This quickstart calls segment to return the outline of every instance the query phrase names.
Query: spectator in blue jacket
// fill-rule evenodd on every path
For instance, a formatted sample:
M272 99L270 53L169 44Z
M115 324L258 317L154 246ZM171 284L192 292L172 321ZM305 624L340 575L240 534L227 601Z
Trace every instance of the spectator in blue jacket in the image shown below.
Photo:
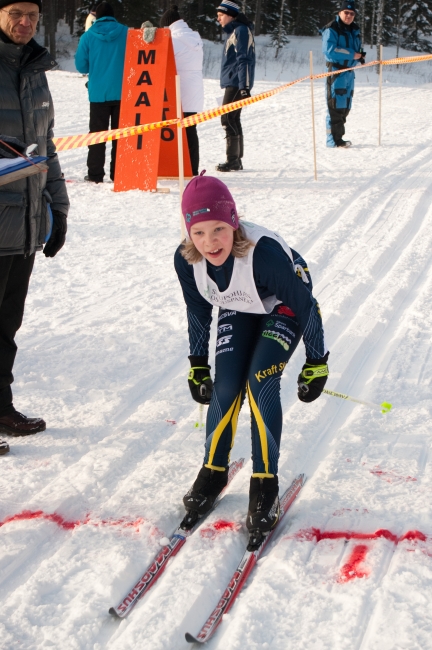
M326 58L328 71L341 70L363 64L366 53L362 51L359 26L353 22L357 12L353 0L343 0L340 11L336 19L324 27L321 31L323 39L322 49ZM351 147L351 142L343 139L345 132L345 122L351 108L354 91L354 83L355 75L354 71L348 71L337 75L327 77L326 89L328 112L326 120L327 134L327 147Z
M224 46L221 68L221 87L224 91L223 105L231 103L249 97L254 82L255 64L255 45L252 31L253 25L240 10L240 6L230 0L224 0L217 8L217 19L227 36ZM243 133L240 119L241 109L223 115L221 121L226 134L226 149L227 161L216 166L216 171L227 172L243 169L241 160L243 156Z
M118 129L124 62L128 28L115 20L112 6L107 2L103 1L96 8L96 20L90 29L82 35L75 57L75 64L78 71L84 74L89 73L88 87L90 106L90 120L89 131L94 132L109 130L111 120L111 129ZM84 180L96 183L103 183L105 158L105 143L90 146L87 161L88 173ZM114 181L116 148L117 143L114 139L112 146L110 173L110 178Z

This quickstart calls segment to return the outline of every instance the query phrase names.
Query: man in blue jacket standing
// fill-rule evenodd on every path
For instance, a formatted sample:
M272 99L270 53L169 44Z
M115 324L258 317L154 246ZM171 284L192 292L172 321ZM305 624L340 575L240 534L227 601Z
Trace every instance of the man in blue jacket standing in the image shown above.
M112 6L107 2L103 1L96 8L96 20L90 29L82 35L75 57L75 64L78 71L84 74L89 74L88 87L90 106L90 132L95 132L108 130L111 120L111 129L118 129L124 62L128 28L115 20ZM87 162L88 174L84 180L96 183L103 183L106 144L90 145ZM116 148L117 141L113 140L112 147L110 173L110 178L114 181Z
M343 0L340 11L336 19L324 27L321 31L323 39L322 49L326 58L328 71L341 70L365 63L364 58L366 54L362 49L359 26L353 21L357 13L353 0ZM354 91L354 83L355 75L354 71L348 71L337 75L327 77L326 87L328 111L326 120L327 134L327 147L351 147L351 142L342 138L345 133L345 122L351 108Z
M255 45L252 31L253 27L244 14L240 13L240 6L230 0L223 0L217 8L217 19L227 36L224 46L221 68L221 88L225 89L223 101L223 105L231 103L249 97L254 82L255 64ZM227 161L216 166L216 171L227 172L243 169L241 160L243 156L243 134L240 119L241 109L223 115L221 121L226 133L226 149Z

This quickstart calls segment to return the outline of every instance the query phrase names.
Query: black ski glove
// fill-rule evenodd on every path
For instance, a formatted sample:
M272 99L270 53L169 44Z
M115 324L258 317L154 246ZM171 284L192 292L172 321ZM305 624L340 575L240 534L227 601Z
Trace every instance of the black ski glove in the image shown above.
M361 64L365 64L365 59L367 52L365 51L361 51L360 53L361 55L361 59L360 57L359 61Z
M240 99L241 100L251 97L251 94L249 89L242 89L239 91Z
M197 403L208 405L210 402L213 390L213 383L210 374L210 367L208 364L208 357L190 355L189 358L191 366L188 377L188 382L192 397Z
M62 213L56 210L52 210L53 222L51 235L43 250L46 257L54 257L64 245L66 237L67 227L67 217Z
M3 135L0 134L0 140L4 142L0 142L0 158L16 158L18 154L25 155L27 149L27 145L23 142L15 137ZM14 151L6 145L10 145L15 151Z
M321 394L325 386L327 379L329 373L327 363L329 352L320 360L307 359L298 378L298 397L300 401L308 403L317 399Z

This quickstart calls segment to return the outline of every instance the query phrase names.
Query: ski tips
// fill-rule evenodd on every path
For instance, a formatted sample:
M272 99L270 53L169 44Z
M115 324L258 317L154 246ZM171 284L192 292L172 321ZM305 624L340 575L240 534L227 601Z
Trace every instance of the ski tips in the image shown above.
M111 607L109 610L109 614L113 616L113 617L121 620L121 618L114 607Z
M188 643L202 643L192 635L191 634L187 632L186 634L185 632L185 638Z
M381 402L381 412L384 413L388 413L392 408L392 404L391 404L387 402L383 402L382 404Z

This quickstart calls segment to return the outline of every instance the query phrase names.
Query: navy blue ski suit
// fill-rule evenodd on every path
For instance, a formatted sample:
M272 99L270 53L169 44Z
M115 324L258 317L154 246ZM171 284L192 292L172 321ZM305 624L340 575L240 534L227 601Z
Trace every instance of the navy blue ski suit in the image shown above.
M312 294L312 282L305 260L293 249L294 264L300 265L309 281L307 285L297 274L290 259L279 243L267 237L262 237L253 250L253 275L258 293L261 299L275 294L281 301L269 314L248 313L219 308L215 361L214 389L207 417L204 465L217 470L227 467L236 432L238 416L246 393L251 407L251 424L253 476L263 478L277 475L283 419L280 397L280 382L283 371L301 339L305 342L307 358L327 361L327 352L319 306ZM194 276L193 266L187 263L180 253L181 245L175 253L175 265L187 307L190 353L206 364L208 359L210 329L213 307L198 291ZM214 266L207 260L207 273L217 285L220 291L226 291L230 284L234 266L234 259L232 254L222 266Z
M354 59L354 55L362 51L362 46L360 36L360 30L357 24L346 25L338 15L335 20L322 29L322 51L326 58L328 70L339 70L360 65L360 61ZM354 91L354 83L355 75L354 71L348 71L331 77L327 77L326 92L328 111L326 120L327 134L327 147L337 147L337 141L341 139L345 132L345 122L351 108Z

